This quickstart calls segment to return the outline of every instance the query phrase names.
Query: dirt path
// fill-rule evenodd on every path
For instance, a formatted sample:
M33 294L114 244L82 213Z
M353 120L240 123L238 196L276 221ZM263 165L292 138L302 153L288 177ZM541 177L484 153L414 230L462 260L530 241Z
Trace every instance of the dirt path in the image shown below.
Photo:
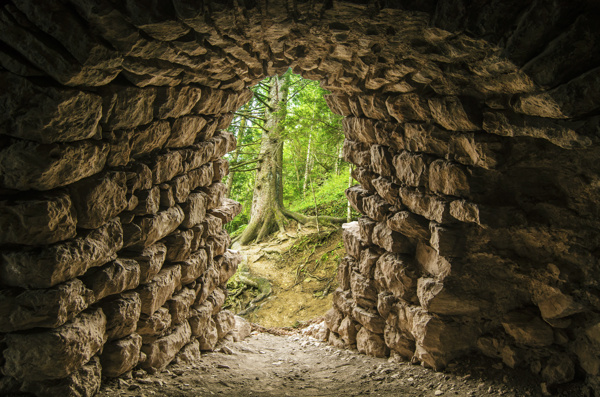
M281 233L264 243L244 247L240 250L250 271L254 275L268 279L272 287L272 294L258 305L258 309L244 316L250 321L266 327L290 327L323 315L332 305L332 293L337 287L337 267L341 259L345 255L341 237L341 230L322 232L325 237L319 238L314 228L303 227L301 230L290 223L286 233Z
M281 336L255 332L244 341L230 344L220 352L203 354L200 362L184 365L172 365L164 372L150 376L138 370L130 379L114 380L104 384L98 396L104 397L125 396L164 396L168 397L193 396L360 396L366 395L379 396L507 396L511 397L532 396L541 396L540 385L519 371L502 369L483 359L467 360L443 373L435 372L418 366L365 356L351 350L339 350L315 339L300 334ZM564 390L555 395L575 397L583 395L576 385L572 385L569 390Z

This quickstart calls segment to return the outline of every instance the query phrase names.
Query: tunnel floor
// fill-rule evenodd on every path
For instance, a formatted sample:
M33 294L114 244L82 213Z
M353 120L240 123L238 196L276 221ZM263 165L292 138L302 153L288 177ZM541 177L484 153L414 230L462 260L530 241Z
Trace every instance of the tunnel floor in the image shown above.
M362 396L508 396L513 397L545 395L539 381L528 371L512 370L484 358L471 357L460 362L451 364L445 372L436 372L419 366L387 359L365 356L354 350L338 349L300 332L287 335L276 335L256 331L243 341L226 343L215 352L203 354L201 358L193 362L170 365L165 371L152 375L139 370L120 379L116 379L105 382L97 396L103 397L126 396L130 397L165 396L169 397L182 396ZM575 382L568 385L568 389L550 390L554 396L582 396L586 395L580 383Z

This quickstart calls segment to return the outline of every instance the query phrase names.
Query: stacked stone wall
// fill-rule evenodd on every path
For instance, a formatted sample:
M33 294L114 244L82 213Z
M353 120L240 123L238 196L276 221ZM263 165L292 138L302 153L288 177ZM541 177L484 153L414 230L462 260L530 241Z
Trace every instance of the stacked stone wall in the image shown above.
M233 136L225 131L236 109L250 99L249 86L289 68L331 91L326 100L333 111L344 116L344 157L356 166L352 174L360 184L347 190L348 200L363 217L345 228L344 239L348 255L339 268L340 287L327 318L332 343L380 356L392 354L438 369L464 354L483 353L513 367L528 368L550 384L568 382L580 371L597 390L600 373L600 302L598 292L600 239L599 60L598 7L589 1L516 3L503 1L305 2L301 1L223 2L77 0L5 1L0 8L0 364L2 374L0 391L20 389L40 395L93 395L103 376L117 376L137 365L152 372L165 367L183 347L187 355L211 348L232 326L232 314L220 310L226 295L225 285L240 257L227 249L229 238L222 228L241 208L224 197L225 153L235 147Z

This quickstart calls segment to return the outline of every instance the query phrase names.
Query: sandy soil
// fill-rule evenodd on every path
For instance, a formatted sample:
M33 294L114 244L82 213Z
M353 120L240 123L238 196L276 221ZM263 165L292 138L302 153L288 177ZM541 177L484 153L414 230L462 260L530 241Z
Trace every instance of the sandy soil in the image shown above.
M272 286L273 294L260 303L260 308L245 316L250 321L266 327L291 327L321 316L332 306L332 293L337 287L337 267L341 258L345 255L341 237L341 230L334 232L330 230L325 233L328 237L321 240L317 236L315 228L298 229L291 224L285 233L281 233L265 243L244 247L239 251L244 255L246 263L252 274L268 279Z
M543 395L538 381L523 372L500 367L483 358L472 358L451 366L445 373L437 372L418 366L386 359L368 357L351 350L340 350L299 332L291 335L277 336L267 333L254 332L242 342L230 343L217 352L203 354L200 362L169 366L163 373L149 375L141 371L134 372L128 379L111 380L104 384L98 396L104 397L123 396L165 396L170 397L185 396L366 396L503 396L514 397ZM554 395L575 397L584 395L579 384L571 384L568 388L558 391Z

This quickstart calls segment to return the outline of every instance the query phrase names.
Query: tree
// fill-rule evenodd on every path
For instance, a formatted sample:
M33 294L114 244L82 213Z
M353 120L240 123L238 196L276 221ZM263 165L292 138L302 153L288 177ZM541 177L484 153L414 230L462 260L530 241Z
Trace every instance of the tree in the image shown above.
M234 238L237 244L243 245L262 240L275 230L283 230L288 218L294 219L301 224L325 222L332 223L343 223L347 217L320 216L314 192L321 198L317 189L331 177L337 174L340 148L343 140L341 117L335 115L329 110L323 97L326 92L318 86L317 82L305 80L289 71L281 76L275 76L265 80L253 88L255 94L253 99L238 111L230 128L238 139L238 150L229 155L231 173L227 182L232 198L246 204L242 216L229 226L232 233L242 224L248 223L239 236ZM308 216L291 210L286 207L303 200L304 192L308 193L313 211L316 216ZM253 184L251 204L248 189ZM337 198L334 202L339 203L344 198Z

